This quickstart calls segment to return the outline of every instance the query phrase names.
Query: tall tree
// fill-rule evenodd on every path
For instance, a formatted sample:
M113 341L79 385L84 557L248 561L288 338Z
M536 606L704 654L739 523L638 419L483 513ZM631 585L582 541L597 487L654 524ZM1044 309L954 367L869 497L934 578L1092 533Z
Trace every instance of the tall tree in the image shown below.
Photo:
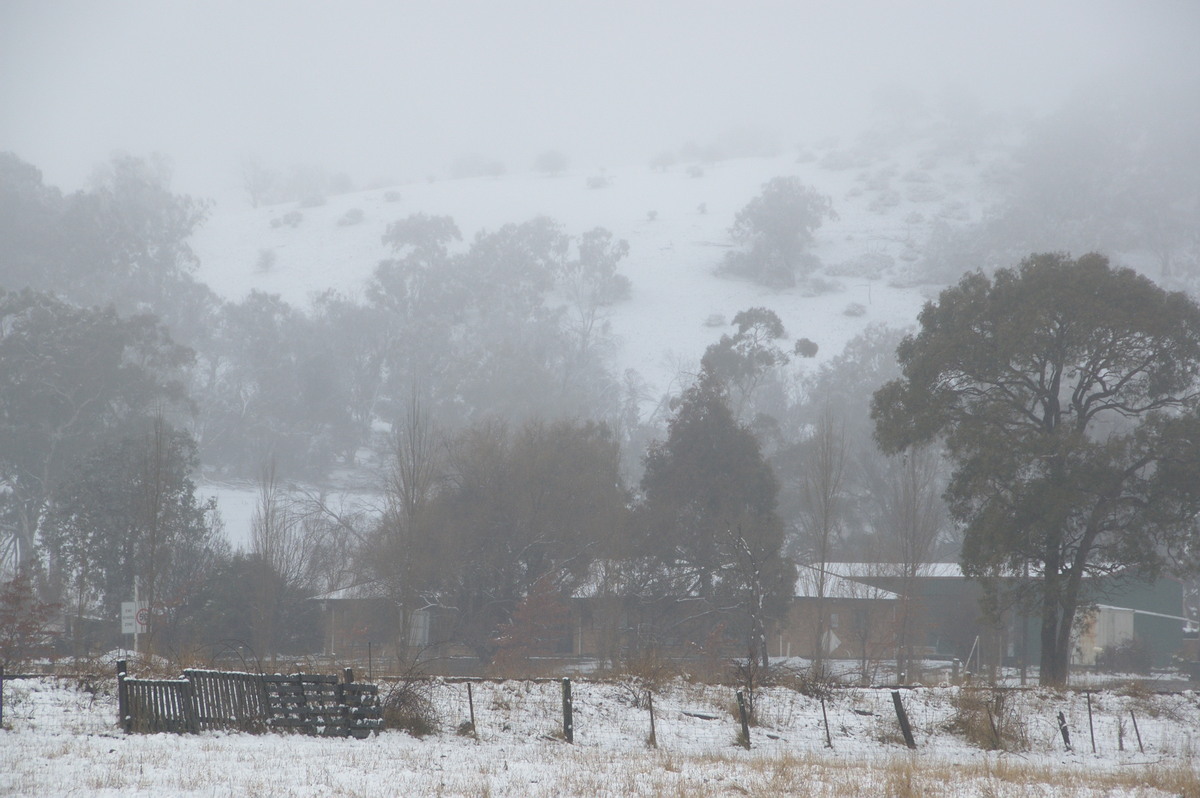
M173 343L164 328L151 316L123 319L112 310L78 308L47 295L26 291L0 295L0 518L1 562L7 557L21 563L36 559L39 536L60 484L72 466L133 419L149 417L165 407L186 407L186 397L179 375L192 359L190 351Z
M752 654L766 661L765 630L768 620L777 613L794 585L795 568L782 557L783 527L776 513L777 482L751 430L737 423L729 407L722 382L705 370L697 382L682 395L665 441L655 443L647 454L641 487L645 495L643 514L644 547L660 564L668 580L668 589L675 598L699 597L709 617L738 621Z
M1200 506L1200 307L1183 293L1167 293L1131 270L1112 268L1105 257L1093 253L1074 260L1060 254L1032 255L1017 268L967 275L922 310L919 333L903 340L897 352L904 374L875 393L873 411L880 445L892 453L942 437L955 467L947 493L953 516L965 525L963 566L972 576L1017 575L1032 566L1041 619L1041 682L1060 685L1067 679L1072 625L1087 597L1085 577L1133 566L1152 577L1169 562L1168 551L1189 541Z

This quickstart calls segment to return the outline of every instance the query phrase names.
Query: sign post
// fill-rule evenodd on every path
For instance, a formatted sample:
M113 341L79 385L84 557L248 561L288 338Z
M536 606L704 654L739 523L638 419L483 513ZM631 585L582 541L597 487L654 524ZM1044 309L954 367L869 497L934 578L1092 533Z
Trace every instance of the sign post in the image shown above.
M136 654L138 647L138 635L149 632L151 619L149 603L139 600L139 580L135 576L134 585L134 600L129 602L122 602L121 608L122 634L132 634L134 638L133 650Z

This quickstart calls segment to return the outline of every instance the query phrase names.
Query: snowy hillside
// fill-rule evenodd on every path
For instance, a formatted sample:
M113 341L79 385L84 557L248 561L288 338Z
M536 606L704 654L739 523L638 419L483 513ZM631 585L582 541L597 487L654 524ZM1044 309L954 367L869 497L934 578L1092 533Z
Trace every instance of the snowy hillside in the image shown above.
M299 207L294 203L259 208L217 207L193 243L202 263L199 277L226 299L239 299L254 289L276 294L302 308L314 294L331 288L351 296L358 295L378 262L390 254L380 238L389 223L414 213L452 216L468 242L478 232L544 215L560 222L571 236L599 226L630 242L630 253L619 269L633 284L632 299L612 308L611 324L621 343L615 370L636 369L657 393L669 390L680 368L694 367L706 347L728 329L717 322L751 306L767 306L781 317L791 338L808 337L821 346L817 361L838 353L847 341L873 321L901 327L913 324L924 297L911 287L911 271L934 219L977 217L979 208L978 168L947 162L921 169L918 153L837 170L821 166L839 160L835 151L800 164L795 156L732 160L705 166L678 165L662 172L644 168L568 172L557 176L527 174L412 184L332 197L318 207ZM736 213L771 177L793 174L820 193L830 196L839 218L819 228L815 252L825 266L823 282L834 289L818 294L810 286L779 292L744 281L716 277L713 272L730 243L728 230ZM869 277L853 266L863 255L894 264L884 274ZM263 250L275 253L269 270L258 267ZM360 223L338 223L354 210L362 211ZM301 214L294 227L283 219L289 214ZM862 306L861 316L846 314L853 304Z

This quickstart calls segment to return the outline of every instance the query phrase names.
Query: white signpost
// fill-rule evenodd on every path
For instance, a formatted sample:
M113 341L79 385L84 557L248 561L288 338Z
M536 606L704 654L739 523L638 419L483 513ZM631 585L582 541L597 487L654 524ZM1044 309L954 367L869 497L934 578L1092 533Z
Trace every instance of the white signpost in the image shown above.
M149 632L150 620L150 613L148 603L144 601L136 602L122 602L122 634L143 634Z
M133 651L138 652L138 636L149 632L151 618L151 614L148 602L140 600L139 594L140 582L139 578L134 576L134 600L130 602L122 602L122 609L121 613L123 634L132 634L134 638Z

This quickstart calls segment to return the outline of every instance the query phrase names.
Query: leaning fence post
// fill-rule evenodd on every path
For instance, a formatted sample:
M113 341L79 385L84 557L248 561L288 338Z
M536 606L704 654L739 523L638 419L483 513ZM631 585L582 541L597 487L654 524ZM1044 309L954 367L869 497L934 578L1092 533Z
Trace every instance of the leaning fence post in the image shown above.
M1130 713L1139 747L1139 751L1143 754L1145 753L1142 741L1138 727L1135 714L1131 708Z
M129 716L128 695L126 681L126 673L127 661L123 659L116 661L119 722L122 728L127 734L131 732L131 719Z
M1063 712L1059 711L1057 717L1061 734L1066 751L1072 751L1069 729L1067 725Z
M827 748L833 749L828 719L826 709L825 696L821 695L820 700L824 724Z
M573 704L571 690L571 683L569 677L563 677L562 684L563 733L567 743L573 743Z
M472 735L478 741L473 700L472 686L469 680L466 684L470 718L470 723Z
M892 696L895 709L903 736L907 746L911 749L916 749L916 744L911 729L908 717L902 702L899 691L892 691Z
M657 744L655 724L655 718L652 693L647 689L646 696L650 722L650 733L647 742L650 747L657 748Z
M742 691L737 691L736 696L739 712L741 728L741 738L739 742L749 751L751 745L746 705L744 695Z

